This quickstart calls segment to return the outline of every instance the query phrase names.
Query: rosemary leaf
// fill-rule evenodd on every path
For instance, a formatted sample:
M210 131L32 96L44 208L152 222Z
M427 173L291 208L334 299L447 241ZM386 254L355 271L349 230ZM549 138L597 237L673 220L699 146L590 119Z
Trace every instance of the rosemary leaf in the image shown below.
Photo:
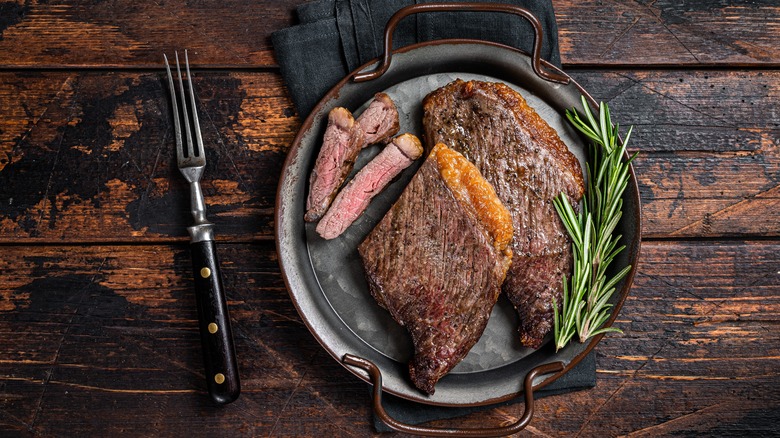
M563 291L560 306L554 298L554 332L556 351L562 348L576 335L582 343L593 336L609 332L621 332L617 327L601 327L609 320L613 306L609 301L616 290L617 284L630 272L631 266L626 266L611 278L607 277L608 268L617 255L625 249L625 245L619 245L622 235L614 235L622 215L622 195L628 185L630 177L630 164L637 155L633 154L628 160L624 160L627 142L633 131L633 127L629 128L622 142L619 136L619 125L612 123L610 111L606 103L599 104L598 121L582 96L583 111L582 115L574 108L567 110L566 115L571 124L591 141L586 169L588 185L582 204L582 211L577 213L563 192L552 201L572 241L573 269L571 278L563 277Z

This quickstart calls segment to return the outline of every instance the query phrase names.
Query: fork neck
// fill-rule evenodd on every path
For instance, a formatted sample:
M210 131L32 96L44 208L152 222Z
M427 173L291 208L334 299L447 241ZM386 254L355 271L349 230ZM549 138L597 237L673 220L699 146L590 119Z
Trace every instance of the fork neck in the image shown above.
M193 216L195 225L199 225L210 224L206 217L206 207L201 187L198 181L190 182L191 206L191 212Z
M188 228L192 243L214 240L213 228L213 224L208 221L206 217L206 207L201 187L198 181L190 182L191 204L191 210L194 220L194 225Z

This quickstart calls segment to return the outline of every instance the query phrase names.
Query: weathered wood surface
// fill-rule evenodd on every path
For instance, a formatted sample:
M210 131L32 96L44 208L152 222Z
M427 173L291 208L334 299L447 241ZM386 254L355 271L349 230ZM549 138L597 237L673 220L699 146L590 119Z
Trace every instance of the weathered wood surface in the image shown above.
M13 241L22 237L48 241L133 241L187 236L183 227L190 223L188 188L176 167L171 111L161 73L0 73L0 109L10 116L0 120L0 218L0 240ZM300 124L277 74L212 73L197 82L209 166L202 186L208 202L210 219L218 223L220 237L231 239L272 238L273 206L278 178L286 152Z
M53 3L36 0L0 1L0 65L11 67L140 67L159 66L161 52L187 47L196 55L198 65L250 67L267 67L275 64L270 38L271 31L295 24L294 9L301 1L284 0L259 4L237 0L222 1L210 0L193 4L179 0L159 2L123 0L108 2L93 0L87 2L70 0ZM555 0L554 5L558 21L562 60L567 65L760 65L777 66L780 62L780 6L775 0L731 1L701 1Z
M662 0L643 1L625 0L586 0L582 1L553 1L558 21L562 59L568 65L651 65L655 66L706 65L762 65L777 66L780 59L780 49L777 45L780 15L780 4L773 0L737 1L684 1Z
M276 186L286 152L300 124L276 68L268 35L295 22L293 11L301 1L243 2L16 1L0 3L0 436L168 435L237 436L367 436L372 434L368 387L330 358L304 326L289 299L278 268L273 241L273 214ZM535 418L524 435L616 436L621 435L776 435L780 421L780 178L780 4L774 1L555 1L563 59L568 72L598 99L608 101L619 124L636 126L631 148L641 153L635 164L642 200L644 241L637 277L617 323L625 334L607 336L598 346L598 385L595 389L538 400ZM216 223L244 390L238 402L220 409L207 402L184 227L190 223L185 184L175 168L169 110L162 81L159 53L184 47L196 54L196 84L210 163L203 183L212 220ZM476 427L515 421L523 406L516 404L437 424Z
M210 0L193 4L181 0L167 1L142 1L122 0L118 2L88 1L70 1L51 3L37 0L29 1L16 0L0 2L0 65L12 67L129 67L161 65L161 53L186 48L199 55L199 61L212 65L253 66L269 66L275 64L270 39L271 31L294 24L294 6L301 1L277 1L261 4L239 0Z
M598 99L609 103L617 122L624 126L635 125L630 147L641 152L635 164L643 205L644 237L665 237L742 236L748 235L777 236L780 231L780 129L780 114L775 103L780 101L779 71L649 71L577 72L572 75Z
M176 169L170 114L161 73L47 72L43 73L0 73L0 135L0 241L13 242L22 237L47 242L70 241L133 241L183 238L190 220L186 185ZM780 95L780 73L773 71L582 71L573 74L598 99L610 103L619 124L636 126L631 148L641 152L635 163L643 205L645 237L780 236L780 116L776 110ZM273 210L276 184L286 152L300 124L277 73L201 72L197 81L210 164L203 182L212 218L219 227L221 239L240 241L272 238Z
M4 275L0 295L0 432L45 436L101 436L119 433L165 434L186 429L203 435L282 436L368 436L371 422L368 386L339 366L311 337L289 300L278 268L272 242L224 245L220 247L243 384L241 399L217 411L206 402L186 245L56 246L4 246L0 266ZM589 391L541 399L531 426L532 434L606 436L634 433L770 434L780 420L780 369L776 366L780 353L780 244L773 242L646 242L636 282L617 322L625 334L607 336L598 347L598 386ZM473 426L511 421L522 412L522 403L467 416L462 424Z

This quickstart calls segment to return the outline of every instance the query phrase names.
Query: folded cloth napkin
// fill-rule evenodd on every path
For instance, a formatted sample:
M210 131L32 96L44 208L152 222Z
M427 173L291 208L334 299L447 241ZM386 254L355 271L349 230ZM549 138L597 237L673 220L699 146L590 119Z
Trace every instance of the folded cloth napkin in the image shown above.
M300 116L305 118L318 101L339 81L361 65L382 55L384 28L390 17L402 7L427 1L415 0L319 0L298 6L297 13L300 24L273 33L272 40L276 57L294 103ZM526 20L512 14L476 12L438 12L416 14L406 18L399 23L394 34L393 47L398 48L425 41L453 38L467 38L491 41L519 48L531 53L533 43L533 28ZM541 57L560 67L556 21L550 0L513 0L505 2L526 8L539 19L545 32Z
M400 8L413 4L427 2L420 0L318 0L301 5L296 9L299 24L273 33L272 41L281 72L300 117L305 118L320 99L337 83L361 65L382 55L384 31L387 21ZM533 29L527 21L511 14L475 12L418 13L399 22L394 34L393 47L398 48L421 42L449 38L465 38L485 40L500 43L531 52L533 43ZM386 411L395 418L410 424L457 417L472 412L495 407L459 408L426 406L385 394L383 401ZM540 20L544 31L541 57L560 68L557 28L551 0L511 0L504 2L526 8ZM536 393L536 398L594 387L596 379L594 352L555 382ZM390 430L376 418L375 427L379 432Z

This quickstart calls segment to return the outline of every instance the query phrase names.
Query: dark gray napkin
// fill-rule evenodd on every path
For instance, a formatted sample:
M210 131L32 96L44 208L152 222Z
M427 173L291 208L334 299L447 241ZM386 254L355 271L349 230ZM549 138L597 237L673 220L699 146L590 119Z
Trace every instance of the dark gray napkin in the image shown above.
M384 28L390 17L400 8L413 4L427 2L420 0L318 0L300 5L296 11L300 24L273 33L272 40L278 63L300 117L305 118L320 99L338 82L359 66L382 55ZM393 47L398 48L420 42L449 38L463 38L480 39L500 43L532 52L533 29L525 19L509 14L474 12L418 13L399 22L394 35ZM391 416L406 423L417 424L438 419L448 419L501 405L472 408L451 408L422 405L386 394L383 398L385 408ZM539 19L545 31L541 57L560 68L557 28L551 0L512 0L504 2L526 8ZM594 387L596 382L595 353L591 353L575 367L555 382L537 393L536 398ZM375 427L379 432L390 430L376 418Z
M273 33L272 41L281 71L300 116L304 119L314 106L335 84L361 65L381 55L385 25L391 16L400 8L413 4L427 2L420 0L319 0L298 6L297 13L300 24ZM497 42L532 52L533 28L525 19L511 14L476 12L440 12L415 14L399 22L394 35L393 47L397 48L420 42L449 38L470 38ZM526 8L539 19L545 32L541 57L560 67L556 21L550 0L513 0L505 2Z

